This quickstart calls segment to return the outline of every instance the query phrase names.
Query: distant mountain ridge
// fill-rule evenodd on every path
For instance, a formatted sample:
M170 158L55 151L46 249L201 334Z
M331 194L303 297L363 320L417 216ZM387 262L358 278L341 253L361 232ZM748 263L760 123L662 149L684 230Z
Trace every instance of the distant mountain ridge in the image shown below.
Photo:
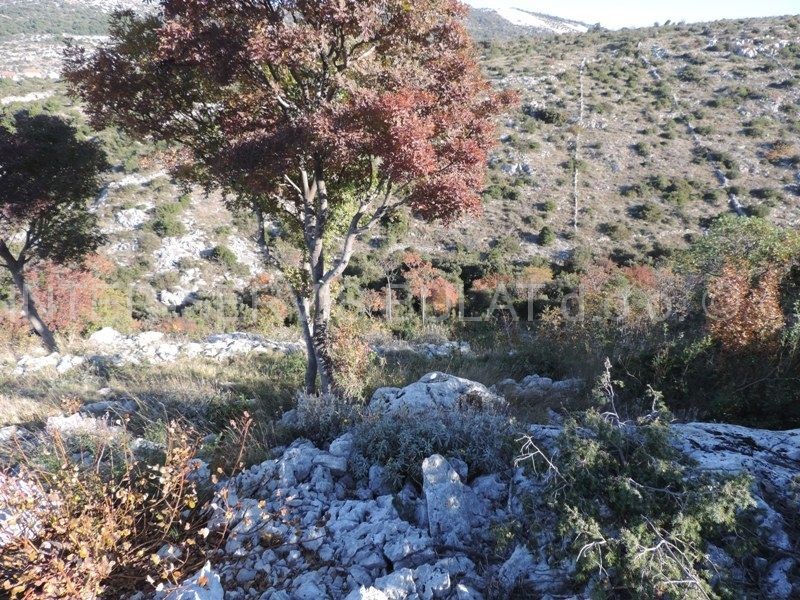
M471 8L468 24L473 36L480 41L492 39L505 39L522 36L537 35L556 35L585 33L593 27L586 23L543 14L516 8Z

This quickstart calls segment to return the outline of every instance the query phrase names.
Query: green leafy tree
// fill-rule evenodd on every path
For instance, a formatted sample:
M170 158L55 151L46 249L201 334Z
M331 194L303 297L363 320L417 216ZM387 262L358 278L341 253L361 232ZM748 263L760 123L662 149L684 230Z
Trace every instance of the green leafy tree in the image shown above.
M26 270L37 262L45 260L60 264L75 262L97 248L102 239L97 230L95 216L87 210L87 200L99 192L99 175L107 166L105 155L96 141L78 139L76 129L61 119L53 116L35 115L22 111L15 114L9 124L0 126L0 264L10 272L13 281L22 298L23 310L32 327L49 351L57 351L58 347L54 336L41 317L26 282Z

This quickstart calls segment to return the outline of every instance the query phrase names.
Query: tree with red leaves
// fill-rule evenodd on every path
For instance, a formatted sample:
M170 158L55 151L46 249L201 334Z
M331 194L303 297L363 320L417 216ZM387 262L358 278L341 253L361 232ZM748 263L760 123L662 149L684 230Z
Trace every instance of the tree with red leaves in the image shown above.
M464 214L478 212L488 152L494 143L492 118L516 98L512 93L493 93L476 62L474 48L463 22L467 7L454 0L161 0L157 13L143 16L122 12L113 18L110 44L91 55L76 47L67 52L66 78L86 104L95 125L115 125L134 135L180 144L185 160L174 171L182 178L224 191L231 204L253 209L259 219L259 241L269 262L285 275L294 292L308 352L307 388L314 391L318 373L323 392L335 387L327 328L331 311L331 283L345 272L358 239L386 215L406 204L422 219L450 222Z
M53 332L39 312L25 276L31 267L43 261L58 265L80 262L86 254L96 249L102 239L97 230L95 216L87 210L87 200L99 192L99 174L107 167L106 156L95 141L78 139L76 129L58 117L46 115L34 115L21 111L13 116L9 126L0 125L0 266L8 270L21 297L24 315L49 351L55 352L58 348Z

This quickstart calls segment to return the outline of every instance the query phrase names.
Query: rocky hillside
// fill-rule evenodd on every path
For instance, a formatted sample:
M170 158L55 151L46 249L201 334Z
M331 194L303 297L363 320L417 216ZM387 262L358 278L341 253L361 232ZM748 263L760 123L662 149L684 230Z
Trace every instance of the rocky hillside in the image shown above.
M470 11L469 22L470 31L477 40L484 42L507 40L519 37L583 33L587 32L591 27L586 24L514 8L487 9L475 8Z
M315 440L299 439L272 450L272 457L230 478L219 479L202 459L191 458L186 484L212 497L199 514L203 538L218 540L205 557L206 565L177 585L151 585L114 597L180 600L267 598L368 600L591 597L615 584L644 597L657 586L670 598L720 598L733 589L738 597L790 600L800 594L795 548L797 496L790 490L800 468L800 431L779 433L700 423L662 427L654 415L638 422L619 422L612 412L575 430L576 423L525 426L508 422L506 400L480 384L435 372L404 388L378 389L362 415L322 413L320 400L306 398L278 426ZM0 429L0 445L18 444L31 450L55 437L68 445L95 438L102 449L121 443L127 434L114 418L137 412L136 402L89 404L75 415L51 417L41 433L15 428ZM44 493L30 480L0 475L0 495L9 503L0 510L0 545L10 558L19 551L19 540L57 534L43 519ZM198 547L178 535L158 549L152 562L176 574L190 565L185 554ZM598 494L592 494L592 472L584 466L611 451ZM141 439L125 442L142 461L160 450L160 445ZM508 462L501 439L512 434L525 441L515 463ZM19 496L41 499L20 514ZM626 581L624 569L636 569L636 577ZM665 577L664 569L685 577ZM380 441L398 445L381 450ZM582 464L571 467L570 454Z

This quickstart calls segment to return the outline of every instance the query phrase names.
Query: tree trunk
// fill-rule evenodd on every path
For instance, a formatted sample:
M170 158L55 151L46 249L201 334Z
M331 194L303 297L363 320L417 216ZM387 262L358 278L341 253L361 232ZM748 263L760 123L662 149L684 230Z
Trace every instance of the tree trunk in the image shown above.
M305 391L309 394L314 394L317 390L317 384L318 366L313 336L313 324L310 318L310 302L297 294L295 300L301 325L301 329L306 347L307 363L305 378Z
M24 314L33 329L40 338L47 350L51 353L58 352L58 346L53 333L47 326L40 316L36 307L35 303L25 282L23 271L22 267L17 264L9 264L6 256L6 262L8 267L11 272L13 281L20 294Z
M313 343L320 379L320 390L324 395L336 391L333 362L331 354L329 325L331 313L331 292L329 283L324 283L317 286L315 291L313 335Z

